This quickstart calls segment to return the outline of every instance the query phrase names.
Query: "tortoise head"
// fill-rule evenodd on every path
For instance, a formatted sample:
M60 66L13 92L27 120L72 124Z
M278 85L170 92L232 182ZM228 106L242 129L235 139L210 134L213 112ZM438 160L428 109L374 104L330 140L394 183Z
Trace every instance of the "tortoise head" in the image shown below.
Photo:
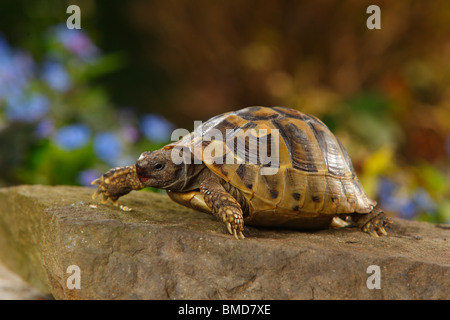
M186 189L191 183L194 177L200 172L201 168L197 165L182 163L177 164L172 161L171 154L172 156L171 148L164 148L151 152L143 152L135 164L138 178L145 186L158 188L175 191L181 191Z

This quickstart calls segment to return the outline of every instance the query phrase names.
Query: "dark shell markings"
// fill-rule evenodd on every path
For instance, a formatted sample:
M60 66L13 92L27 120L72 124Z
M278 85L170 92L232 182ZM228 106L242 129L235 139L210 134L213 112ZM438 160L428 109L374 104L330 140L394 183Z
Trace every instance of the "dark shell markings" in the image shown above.
M348 217L364 231L375 236L387 234L383 227L391 223L374 201L368 197L358 179L349 156L337 137L333 135L326 125L316 117L285 107L251 107L218 115L196 127L194 131L184 135L181 139L153 152L144 152L139 158L135 165L113 169L94 181L99 187L95 195L102 194L104 203L109 198L116 204L119 197L133 190L138 190L148 186L165 189L172 200L191 208L211 213L225 223L227 230L237 238L243 238L244 223L250 225L310 229L348 226Z

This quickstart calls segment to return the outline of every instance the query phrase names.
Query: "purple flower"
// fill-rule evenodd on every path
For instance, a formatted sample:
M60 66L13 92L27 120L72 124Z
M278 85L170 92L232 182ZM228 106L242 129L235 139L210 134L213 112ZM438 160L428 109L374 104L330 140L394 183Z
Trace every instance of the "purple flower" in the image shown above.
M101 176L103 174L99 171L94 169L88 169L79 173L77 180L80 185L86 186L90 186L92 181Z
M54 137L54 141L59 147L68 151L78 149L84 146L88 143L90 136L90 129L86 125L82 124L72 124L74 125L69 125L59 128Z
M14 70L16 77L15 79L17 84L22 87L26 86L34 75L34 62L32 56L27 52L21 51L19 50L15 52L13 59Z
M450 135L448 135L446 139L446 143L445 147L448 159L449 157L450 159Z
M159 142L164 142L170 140L171 134L174 128L173 124L171 123L161 115L153 114L147 114L142 117L141 122L141 129L144 134L150 141Z
M65 24L61 24L56 27L55 30L57 40L63 45L65 49L83 59L89 61L97 57L99 50L92 42L85 32L79 29L68 29Z
M51 88L56 91L61 92L65 92L70 88L71 84L71 80L69 75L64 66L59 63L52 61L48 61L44 64L42 72L42 76L44 80L49 86Z
M130 124L125 124L121 129L121 134L125 141L126 141L130 143L135 143L139 138L139 132L137 128Z
M37 126L35 132L36 136L40 139L43 139L49 137L53 131L55 127L53 120L49 119L43 119Z
M104 132L96 135L94 139L94 151L97 157L98 157L109 164L114 165L117 160L121 154L123 149L122 144L118 137L116 133L112 132Z

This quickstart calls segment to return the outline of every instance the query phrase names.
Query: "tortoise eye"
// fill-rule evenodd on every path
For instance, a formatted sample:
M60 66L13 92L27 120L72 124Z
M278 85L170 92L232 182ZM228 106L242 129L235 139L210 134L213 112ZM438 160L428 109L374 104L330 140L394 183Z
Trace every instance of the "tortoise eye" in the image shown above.
M158 171L163 169L164 168L164 164L160 163L156 163L153 167L153 169Z

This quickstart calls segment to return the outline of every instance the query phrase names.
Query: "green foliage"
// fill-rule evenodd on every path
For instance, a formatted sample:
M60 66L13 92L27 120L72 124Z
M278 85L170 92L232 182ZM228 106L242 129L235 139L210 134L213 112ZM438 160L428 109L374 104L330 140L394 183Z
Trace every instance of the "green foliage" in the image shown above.
M43 61L39 62L33 59L32 55L21 51L9 45L5 38L0 38L0 79L14 78L14 81L8 81L0 92L0 122L2 126L0 133L0 139L3 150L0 159L3 170L0 178L6 183L49 184L88 184L95 178L111 167L133 163L141 152L164 145L167 141L160 141L161 134L168 139L171 125L159 116L150 114L145 117L165 122L158 127L158 122L153 124L159 131L160 135L153 137L155 133L142 125L138 116L125 108L119 109L112 104L105 89L96 84L96 79L124 67L124 61L122 55L116 53L104 54L94 45L86 33L78 30L69 30L62 24L47 29L41 38L46 49ZM21 77L13 77L16 72Z

